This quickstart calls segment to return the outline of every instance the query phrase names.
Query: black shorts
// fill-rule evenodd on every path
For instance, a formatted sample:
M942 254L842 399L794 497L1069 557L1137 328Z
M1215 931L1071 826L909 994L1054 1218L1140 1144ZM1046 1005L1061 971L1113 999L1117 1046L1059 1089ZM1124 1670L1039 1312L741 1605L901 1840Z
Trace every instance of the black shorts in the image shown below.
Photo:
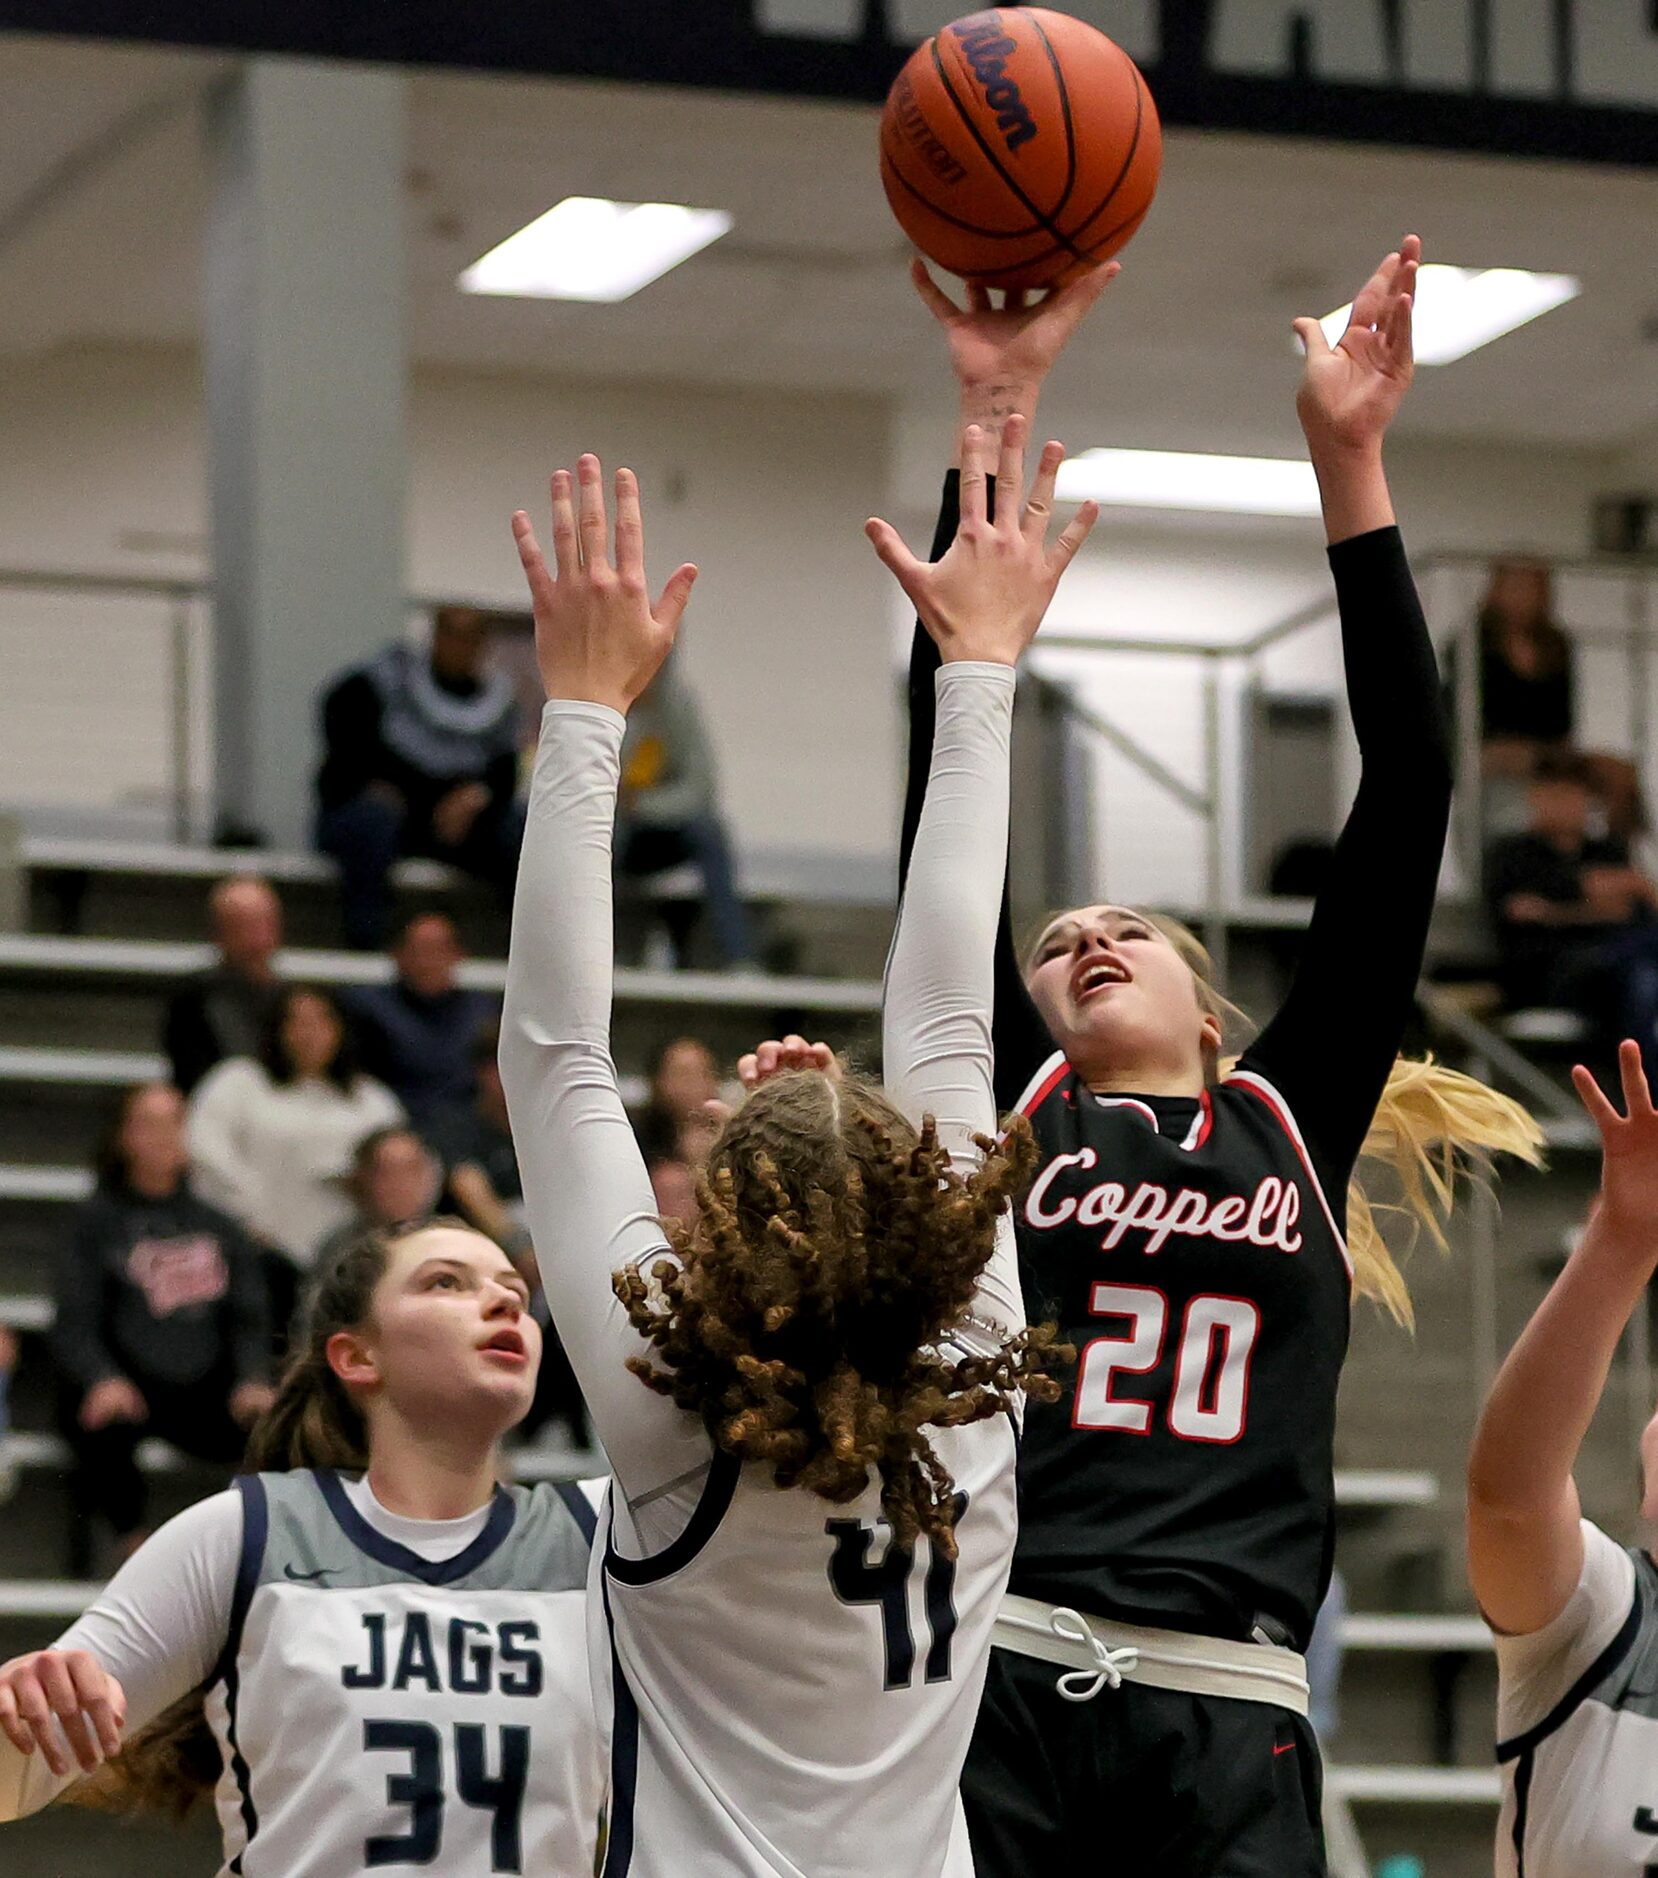
M1326 1878L1317 1742L1307 1721L1275 1705L1168 1691L1130 1682L1081 1704L1066 1700L1055 1688L1060 1668L996 1648L961 1785L978 1878L1029 1878L1035 1873L1066 1872L1076 1878Z

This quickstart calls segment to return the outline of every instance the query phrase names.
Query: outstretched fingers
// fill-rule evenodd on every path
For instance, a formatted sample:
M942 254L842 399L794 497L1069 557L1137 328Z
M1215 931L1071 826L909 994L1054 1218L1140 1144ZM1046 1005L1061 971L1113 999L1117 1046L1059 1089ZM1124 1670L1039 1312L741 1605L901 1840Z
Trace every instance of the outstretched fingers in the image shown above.
M870 518L865 525L865 532L880 560L896 577L907 593L913 594L915 581L922 575L925 566L911 552L897 530L880 518Z
M1055 440L1043 446L1024 519L1024 532L1031 541L1038 543L1045 539L1054 508L1058 472L1064 461L1064 446Z
M643 588L645 574L643 524L638 482L631 469L621 468L615 475L616 520L615 529L615 562L617 574L623 581Z
M1619 1126L1623 1118L1601 1089L1591 1072L1581 1063L1572 1067L1572 1080L1585 1109L1603 1136L1608 1136Z
M1632 1121L1651 1120L1654 1115L1653 1101L1645 1073L1639 1044L1626 1038L1619 1046L1619 1067L1627 1117Z
M960 308L934 281L924 260L918 255L912 259L910 270L911 279L920 298L939 323L947 326L960 316Z
M520 560L531 594L533 606L539 608L553 600L556 584L548 570L528 514L521 510L513 513L511 525Z
M574 577L580 570L580 553L576 527L572 477L569 471L561 469L555 472L551 480L551 496L553 539L558 578L562 580Z
M1018 533L1021 523L1021 502L1024 493L1025 471L1025 446L1029 421L1020 413L1007 418L1001 433L996 475L996 521L1004 533Z
M681 565L669 579L652 610L653 617L661 625L676 631L688 604L699 570L695 564L686 563Z
M590 572L608 569L608 523L601 465L597 457L589 453L579 458L577 476L579 494L578 533L583 564Z
M1100 508L1097 502L1091 500L1082 504L1075 515L1058 538L1048 556L1048 564L1056 580L1061 576L1089 536L1099 518Z
M987 481L994 455L994 449L982 428L975 424L968 426L964 434L959 506L961 527L965 529L984 525L987 514Z
M1349 320L1349 329L1372 330L1382 323L1387 314L1392 294L1394 274L1400 259L1398 251L1390 251L1354 299Z

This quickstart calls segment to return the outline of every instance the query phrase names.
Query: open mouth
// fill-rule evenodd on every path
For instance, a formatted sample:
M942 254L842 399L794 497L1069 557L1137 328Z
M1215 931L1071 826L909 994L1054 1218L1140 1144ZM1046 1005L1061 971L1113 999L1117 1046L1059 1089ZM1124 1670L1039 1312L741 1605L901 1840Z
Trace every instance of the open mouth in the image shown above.
M522 1336L516 1329L503 1329L498 1331L480 1347L484 1353L521 1364L527 1359L527 1350Z
M1131 982L1131 975L1125 966L1115 960L1096 959L1074 974L1072 983L1073 999L1079 1005L1113 987Z

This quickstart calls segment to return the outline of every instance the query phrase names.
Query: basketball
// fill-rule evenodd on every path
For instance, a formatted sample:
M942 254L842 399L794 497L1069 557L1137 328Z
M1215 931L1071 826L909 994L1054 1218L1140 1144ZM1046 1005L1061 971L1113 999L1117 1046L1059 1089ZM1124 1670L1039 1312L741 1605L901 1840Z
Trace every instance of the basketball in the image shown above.
M1130 240L1150 208L1161 169L1162 137L1155 103L1134 61L1103 32L1062 12L1019 5L980 11L959 19L922 45L907 62L888 96L881 127L881 174L890 205L910 240L936 265L975 284L1009 290L1053 287L1112 256Z

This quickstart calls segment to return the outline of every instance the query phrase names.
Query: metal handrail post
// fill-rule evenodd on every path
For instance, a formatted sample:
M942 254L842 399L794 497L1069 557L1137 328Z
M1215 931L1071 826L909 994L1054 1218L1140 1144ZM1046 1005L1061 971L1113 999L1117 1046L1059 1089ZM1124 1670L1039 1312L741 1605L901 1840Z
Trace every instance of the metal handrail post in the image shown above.
M1206 851L1205 888L1207 902L1204 941L1213 962L1217 982L1225 986L1229 977L1230 935L1225 915L1225 867L1220 740L1220 655L1210 651L1203 661L1203 706L1205 754L1205 793Z

